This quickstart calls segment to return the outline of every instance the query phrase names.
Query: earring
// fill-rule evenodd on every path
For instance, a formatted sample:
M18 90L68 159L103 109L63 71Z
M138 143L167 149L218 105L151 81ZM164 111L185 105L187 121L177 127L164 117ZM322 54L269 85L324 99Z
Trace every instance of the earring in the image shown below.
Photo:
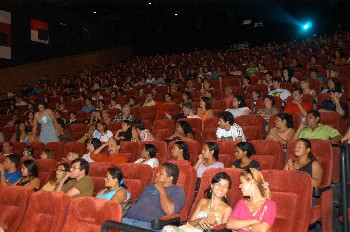
M212 191L212 187L210 190L210 194Z

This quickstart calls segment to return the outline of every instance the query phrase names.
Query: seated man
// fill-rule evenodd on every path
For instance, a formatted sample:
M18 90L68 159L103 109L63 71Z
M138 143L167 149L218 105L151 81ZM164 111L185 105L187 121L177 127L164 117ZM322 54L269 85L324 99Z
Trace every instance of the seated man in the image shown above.
M85 101L86 105L82 107L82 111L85 111L83 112L88 113L94 110L95 108L96 107L92 105L92 99L90 98L86 98Z
M95 138L91 138L93 139L88 139L84 142L88 144L87 145L86 149L87 153L82 156L82 158L89 162L95 162L92 158L91 160L90 153L97 149L101 146L101 144L100 140L99 140Z
M62 192L73 198L84 197L93 197L94 184L91 176L88 176L89 170L89 163L85 160L81 158L76 158L78 159L73 160L71 164L70 172L68 172L65 176L58 184L55 189L55 192Z
M12 145L11 141L5 141L4 143L3 141L2 148L2 153L0 153L0 157L6 157L11 154L13 154L12 151Z
M151 230L151 221L160 218L164 216L173 214L177 213L181 210L184 205L186 201L186 197L182 188L176 185L179 175L179 170L177 165L172 163L164 163L157 174L155 182L145 187L144 192L140 195L136 204L129 209L126 214L126 218L123 218L122 222L126 224L132 225L144 228Z
M97 162L110 162L115 165L117 166L121 164L129 162L128 161L128 157L119 153L120 145L120 141L116 141L116 139L112 137L113 138L109 138L108 142L105 143L95 150L90 152L90 155L91 159ZM108 154L100 153L107 145L108 147Z
M282 89L281 86L282 82L281 78L273 78L273 88L275 89L269 92L269 95L274 96L280 97L282 101L284 101L292 94L286 89Z
M322 102L321 103L319 107L319 112L338 112L341 116L343 118L347 118L348 116L348 105L340 101L340 99L342 95L341 89L333 89L335 90L331 90L331 96L332 100L326 100Z
M132 141L136 142L153 141L155 140L154 136L152 135L148 129L146 129L144 123L140 120L136 120L136 121L132 123Z
M216 132L216 136L218 140L232 140L236 142L237 143L246 141L243 131L243 129L238 124L234 123L234 117L231 112L226 111L222 112L218 115L218 123L219 127L218 127Z
M1 162L0 165L0 182L2 186L7 186L11 185L16 182L16 181L22 177L21 173L17 170L17 168L19 165L21 161L19 156L15 154L11 154L7 156L3 164Z
M147 92L146 97L144 104L142 105L143 107L146 106L153 106L155 105L155 101L153 99L153 95L152 93L148 93Z
M329 126L324 125L320 123L320 115L318 111L314 110L310 110L307 114L306 120L306 124L302 123L301 124L295 133L293 137L293 140L297 140L300 138L311 139L315 139L328 140L333 143L338 143L341 139L342 137L340 133L335 129Z

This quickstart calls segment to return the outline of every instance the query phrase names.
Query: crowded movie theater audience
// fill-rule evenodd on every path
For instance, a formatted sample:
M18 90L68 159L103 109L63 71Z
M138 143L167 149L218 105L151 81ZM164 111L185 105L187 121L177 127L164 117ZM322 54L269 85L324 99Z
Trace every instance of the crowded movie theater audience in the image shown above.
M60 77L36 80L24 91L10 90L7 104L1 107L0 124L0 190L12 185L21 186L35 191L39 190L64 193L72 198L87 197L104 199L111 203L133 203L121 222L151 230L152 220L178 213L184 208L188 211L181 227L165 226L163 231L203 231L225 223L228 230L237 231L277 231L274 226L282 226L280 214L283 209L281 193L271 200L271 191L265 179L264 156L278 160L269 162L273 169L293 175L297 171L308 172L314 189L322 185L327 172L321 158L317 160L311 152L311 145L316 140L326 140L332 143L332 158L339 154L339 141L350 143L350 133L348 117L350 64L350 32L340 34L316 36L307 40L266 44L260 47L249 47L220 51L197 50L186 53L133 58L127 61L103 67L86 68ZM186 185L176 184L183 168L193 170L195 186L192 193L199 203L191 210L186 208L187 187L191 185L189 176L184 177ZM138 196L130 196L138 189L132 179L137 166L143 166L142 175L151 170ZM203 195L196 195L205 172L214 172L217 168L221 169L207 181L212 181ZM293 143L293 149L296 160L286 159L286 152ZM231 186L238 192L238 186L244 199L231 196ZM226 174L221 168L237 171L237 177ZM312 205L324 204L323 199L312 198ZM333 174L340 170L339 163L332 163ZM276 143L280 150L268 151L269 146ZM325 151L313 150L316 155ZM152 173L156 179L151 183ZM284 194L289 194L287 187Z

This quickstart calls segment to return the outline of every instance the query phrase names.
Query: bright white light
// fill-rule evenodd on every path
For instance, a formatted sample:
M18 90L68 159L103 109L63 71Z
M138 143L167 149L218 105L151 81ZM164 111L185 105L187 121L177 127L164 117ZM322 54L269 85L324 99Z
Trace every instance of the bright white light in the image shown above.
M178 16L178 14L176 13L173 15Z
M92 13L96 14L98 12L95 11Z
M303 25L303 29L306 30L310 29L312 27L312 23L309 21L307 22Z
M150 2L147 4L151 5L153 3Z

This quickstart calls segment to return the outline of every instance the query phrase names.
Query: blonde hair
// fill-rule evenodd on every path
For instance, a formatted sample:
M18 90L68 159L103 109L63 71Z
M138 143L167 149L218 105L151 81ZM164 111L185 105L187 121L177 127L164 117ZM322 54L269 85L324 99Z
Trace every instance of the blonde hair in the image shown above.
M74 151L72 151L68 153L72 155L71 156L72 160L74 160L78 158L79 158L79 153Z
M248 168L246 169L245 169L241 172L240 177L242 177L248 181L249 181L253 180L258 188L262 196L266 199L271 199L271 191L269 187L268 188L268 183L266 182L265 181L262 174L258 169L254 168Z

